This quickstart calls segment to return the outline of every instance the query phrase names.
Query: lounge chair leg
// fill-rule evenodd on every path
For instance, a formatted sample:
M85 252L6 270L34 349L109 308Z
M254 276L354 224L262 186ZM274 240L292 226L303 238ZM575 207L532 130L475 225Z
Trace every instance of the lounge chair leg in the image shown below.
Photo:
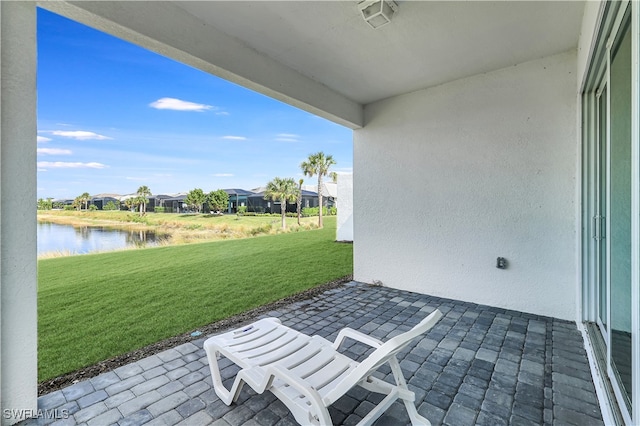
M222 402L229 405L237 400L244 383L242 380L238 380L237 376L232 386L231 391L227 390L223 385L217 360L219 354L215 353L209 353L208 357L214 390Z
M425 418L418 413L415 405L415 394L409 390L397 358L394 355L389 361L390 366L396 382L397 386L401 389L411 393L411 399L407 399L404 394L404 392L401 392L399 397L401 398L408 412L412 425L419 425L430 426L431 424L428 419Z
M392 405L398 397L398 392L395 390L393 390L371 411L356 425L359 426L367 426L371 425Z
M333 426L333 423L329 413L326 407L315 407L318 411L315 417L310 411L308 414L308 425L329 426ZM295 419L302 424L307 424L307 422L302 419L300 420L297 418ZM295 412L294 415L295 418Z
M419 414L413 402L405 400L403 400L405 406L409 415L412 425L416 426L420 425L421 426L430 426L431 424L429 420Z

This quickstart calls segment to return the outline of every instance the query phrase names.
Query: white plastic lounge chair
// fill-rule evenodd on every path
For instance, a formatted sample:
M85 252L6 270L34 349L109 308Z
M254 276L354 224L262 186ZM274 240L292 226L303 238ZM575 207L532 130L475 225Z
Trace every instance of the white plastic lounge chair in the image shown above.
M259 394L268 389L287 406L300 424L329 425L333 424L327 408L356 385L386 396L358 425L370 425L388 409L397 398L403 401L413 425L430 425L429 421L418 414L414 404L415 396L408 388L397 359L396 355L415 338L432 328L443 315L437 309L412 329L384 342L349 328L342 329L333 343L319 336L311 337L282 325L277 318L266 318L244 327L207 339L204 344L210 366L215 392L225 404L229 405L238 399L244 382ZM345 338L350 338L376 348L366 359L359 363L337 351ZM230 390L224 388L217 360L221 354L241 368L236 377ZM373 373L382 365L388 362L395 380L395 385L374 377Z

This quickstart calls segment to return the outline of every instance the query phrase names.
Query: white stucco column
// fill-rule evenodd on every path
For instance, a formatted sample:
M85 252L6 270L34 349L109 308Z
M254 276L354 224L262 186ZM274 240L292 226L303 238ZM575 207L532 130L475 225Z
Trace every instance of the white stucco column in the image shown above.
M36 147L37 131L36 106L36 2L10 1L0 1L0 232L0 409L1 424L12 424L22 419L16 417L16 413L29 414L29 410L37 409L37 264L36 231Z
M337 181L337 224L336 241L353 241L353 173L339 173Z

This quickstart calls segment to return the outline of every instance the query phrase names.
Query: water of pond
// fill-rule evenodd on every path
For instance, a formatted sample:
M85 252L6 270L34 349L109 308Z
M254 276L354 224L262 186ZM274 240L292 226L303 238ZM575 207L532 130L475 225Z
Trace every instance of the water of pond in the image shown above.
M100 227L76 227L44 222L38 222L37 231L37 241L38 255L49 253L63 253L82 254L99 251L109 251L132 247L146 247L153 246L166 239L166 235L159 235L149 231L141 231L119 230Z

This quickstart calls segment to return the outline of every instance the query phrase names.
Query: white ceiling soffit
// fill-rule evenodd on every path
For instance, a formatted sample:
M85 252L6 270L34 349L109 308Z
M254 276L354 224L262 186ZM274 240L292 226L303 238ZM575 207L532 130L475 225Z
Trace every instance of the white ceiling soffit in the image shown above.
M573 49L577 46L584 6L582 1L400 1L398 12L389 24L374 31L360 16L357 1L248 1L223 2L179 1L178 6L205 22L242 41L256 50L362 104L413 91Z
M399 1L399 10L388 25L375 30L365 23L360 15L357 1L180 1L166 2L88 1L76 2L40 1L41 6L276 98L353 128L362 126L362 105L473 75L494 70L573 49L577 46L584 6L584 1L538 1Z

